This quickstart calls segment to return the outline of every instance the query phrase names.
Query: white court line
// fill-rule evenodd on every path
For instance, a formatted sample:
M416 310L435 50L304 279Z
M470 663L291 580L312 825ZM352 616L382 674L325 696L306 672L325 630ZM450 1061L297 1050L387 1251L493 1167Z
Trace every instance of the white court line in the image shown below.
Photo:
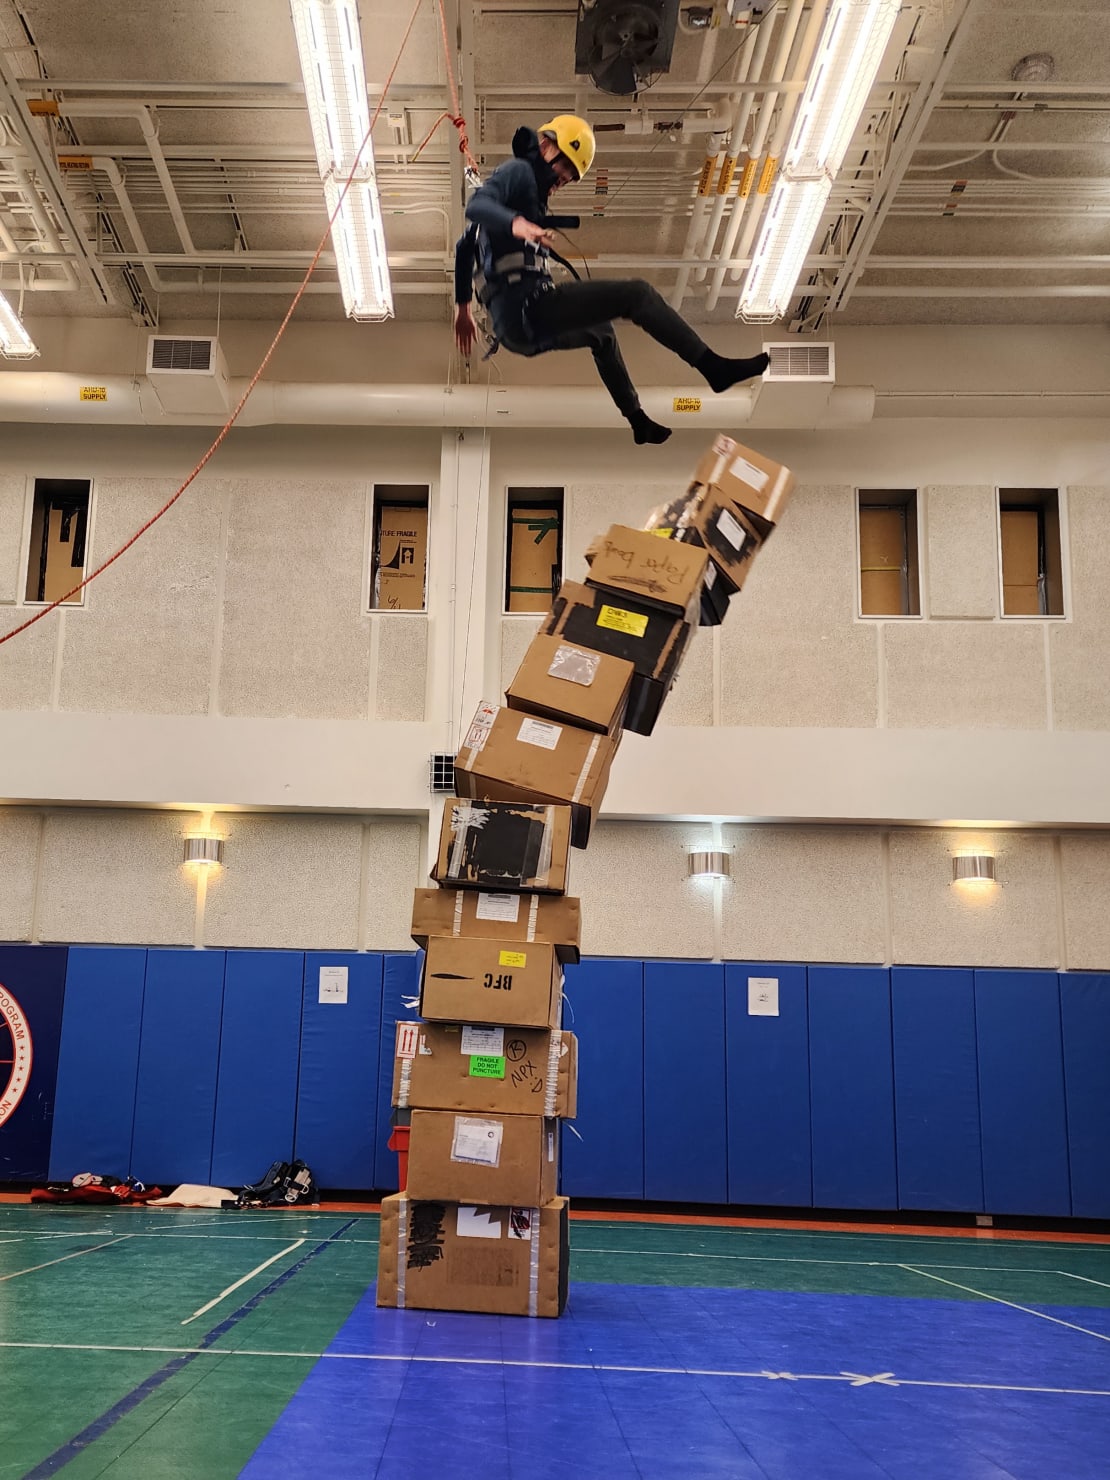
M941 1246L964 1242L982 1245L995 1241L1001 1247L1019 1246L1023 1248L1081 1250L1085 1252L1110 1253L1110 1243L1080 1243L1067 1240L1014 1240L998 1237L1003 1230L989 1228L968 1230L957 1234L935 1235L917 1233L887 1234L870 1233L863 1224L858 1232L812 1231L785 1228L735 1227L715 1225L671 1224L660 1225L626 1222L613 1223L598 1219L572 1219L576 1226L626 1229L630 1226L650 1227L655 1230L704 1236L715 1234L793 1239L826 1240L833 1243L845 1241L894 1242L903 1245L914 1242L926 1242Z
M827 1265L857 1268L906 1268L904 1264L897 1261L820 1259L796 1256L747 1255L685 1251L639 1250L586 1247L572 1241L571 1250L575 1254L591 1253L627 1255L634 1257L687 1258L763 1263L774 1262ZM1013 1266L995 1266L940 1264L928 1264L918 1260L924 1267L976 1272L976 1271L1049 1275L1067 1273L1058 1270ZM1090 1280L1098 1285L1103 1282ZM1080 1280L1087 1277L1074 1276Z
M217 1296L180 1323L183 1326L189 1324L212 1309L228 1296L279 1259L304 1245L306 1238L300 1238L257 1266L247 1274L226 1288Z
M1100 1287L1110 1289L1110 1284L1099 1280L1066 1271L1057 1271L1057 1273L1064 1275L1069 1278L1100 1286Z
M6 1274L0 1275L0 1283L5 1281L46 1268L59 1263L82 1256L130 1239L131 1235L125 1234L93 1246L31 1267Z
M726 1378L740 1380L843 1383L854 1387L869 1386L906 1387L1098 1397L1110 1398L1110 1389L1080 1389L1034 1385L895 1378L894 1373L865 1374L843 1371L836 1373L795 1373L769 1370L711 1369L577 1362L404 1354L209 1347L20 1342L0 1341L0 1349L27 1349L227 1357L349 1361L569 1371L606 1372L630 1374Z
M248 1234L211 1234L176 1232L133 1233L132 1238L151 1239L194 1239L236 1241L283 1241L283 1235ZM355 1239L341 1238L335 1240L336 1243L369 1244L377 1246L381 1240L375 1239Z
M985 1299L1034 1316L1110 1343L1110 1336L1046 1314L1022 1305L987 1293L931 1273L924 1269L917 1269L907 1265L902 1265L909 1271L965 1291Z

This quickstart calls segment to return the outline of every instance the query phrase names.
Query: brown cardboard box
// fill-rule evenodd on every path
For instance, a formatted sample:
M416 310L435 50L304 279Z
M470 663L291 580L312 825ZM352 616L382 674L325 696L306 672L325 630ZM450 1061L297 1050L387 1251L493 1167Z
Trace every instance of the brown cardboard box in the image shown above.
M468 1116L448 1111L413 1110L411 1114L407 1190L412 1197L484 1205L540 1206L556 1196L559 1142L558 1121L537 1116L509 1115Z
M491 801L476 802L457 798L446 801L437 858L431 877L443 885L489 891L535 891L561 895L566 889L572 818L570 806L550 806Z
M505 1024L546 1028L557 1026L560 1018L562 974L553 946L508 940L433 936L428 940L421 984L420 1012L423 1017L440 1022Z
M716 485L724 495L752 514L772 525L778 523L795 486L794 476L789 469L722 434L716 438L711 448L698 462L694 476L696 483Z
M696 623L706 564L706 554L694 548L660 544L651 533L615 525L591 543L585 555L590 566L586 584L602 590L627 593Z
M419 947L426 947L429 936L469 937L553 944L558 960L564 964L577 963L580 957L580 904L578 899L566 896L489 892L442 888L415 890L411 926L412 938Z
M559 568L561 511L555 507L530 507L521 505L510 508L508 589L506 611L543 613L549 607Z
M645 528L659 537L667 537L705 549L714 572L713 586L723 584L730 594L741 589L764 539L746 511L726 496L716 486L695 484L687 493L649 515Z
M392 1104L399 1108L443 1109L476 1114L522 1114L574 1119L577 1105L577 1039L569 1031L463 1024L397 1022L396 1029Z
M382 1199L377 1290L377 1305L385 1307L456 1311L555 1318L563 1312L567 1300L569 1257L568 1203L559 1197L539 1208L462 1206L438 1201L416 1202L404 1192Z
M378 609L421 611L425 606L428 511L425 505L402 506L386 505L379 510L379 529L374 599L373 606Z
M620 729L635 669L631 662L540 633L532 641L505 695L509 707L554 719L568 721L579 728L610 734Z
M619 740L564 723L559 724L500 706L481 704L455 759L455 788L460 796L507 801L570 804L572 813L571 846L587 847L592 822L602 802Z
M1001 510L1001 541L1003 584L1003 611L1005 615L1041 615L1040 570L1040 529L1041 513L1036 507Z

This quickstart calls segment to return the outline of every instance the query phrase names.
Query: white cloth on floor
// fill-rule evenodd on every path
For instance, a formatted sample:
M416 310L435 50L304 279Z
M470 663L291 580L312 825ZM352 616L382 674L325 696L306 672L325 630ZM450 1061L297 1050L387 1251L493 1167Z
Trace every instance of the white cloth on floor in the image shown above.
M220 1208L222 1202L234 1200L236 1194L229 1189L195 1184L182 1184L167 1196L151 1200L144 1206L160 1206L202 1208Z

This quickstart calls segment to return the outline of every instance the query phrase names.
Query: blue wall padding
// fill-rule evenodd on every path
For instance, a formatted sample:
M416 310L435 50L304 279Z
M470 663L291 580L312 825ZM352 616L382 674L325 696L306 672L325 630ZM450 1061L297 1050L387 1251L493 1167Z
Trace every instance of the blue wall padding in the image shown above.
M296 1111L304 958L302 952L233 950L226 954L218 1079L212 1147L211 1181L216 1186L237 1187L260 1180L274 1160L292 1160Z
M381 954L306 953L305 957L295 1155L309 1164L319 1185L331 1189L373 1189L379 1089L379 1047L381 1035L383 961ZM348 1002L320 1002L320 968L345 967L348 973Z
M67 946L0 945L0 983L8 1000L0 1026L0 1098L6 1102L0 1122L0 1181L45 1181L48 1172L67 966ZM17 1101L13 1085L18 1082L23 1087Z
M980 1136L973 972L969 969L898 967L891 970L895 1103L899 1205L903 1209L980 1212L984 1209Z
M577 1036L579 1056L578 1113L573 1132L566 1128L562 1138L562 1190L570 1196L644 1199L644 1011L643 962L631 960L594 958L566 969L563 1025Z
M720 1203L728 1201L727 1166L724 967L718 963L644 962L644 1167L646 1199Z
M51 1180L69 1180L80 1171L106 1172L126 1176L130 1169L146 959L146 951L124 948L72 947L69 952L49 1173Z
M1067 973L1059 975L1071 1182L1072 1211L1075 1216L1104 1219L1110 1218L1110 974Z
M988 1213L1065 1216L1071 1212L1058 974L1029 971L975 970L975 987L985 1208Z
M384 955L381 1004L379 1070L373 1186L384 1191L395 1191L398 1186L398 1159L396 1153L388 1149L392 1114L391 1094L395 1045L395 1025L398 1020L418 1020L417 1008L405 1004L418 996L424 954L422 950L408 953L388 953Z
M725 968L725 1005L727 1072L728 1202L802 1207L812 1205L807 994L805 966L768 963L728 963ZM779 985L779 1015L775 1017L748 1014L748 978L777 978Z
M148 951L130 1172L148 1184L157 1183L168 1191L180 1183L210 1184L225 958L223 951L157 949Z
M889 971L880 967L819 965L807 968L810 1045L813 1200L816 1207L891 1209L898 1207L895 1148Z

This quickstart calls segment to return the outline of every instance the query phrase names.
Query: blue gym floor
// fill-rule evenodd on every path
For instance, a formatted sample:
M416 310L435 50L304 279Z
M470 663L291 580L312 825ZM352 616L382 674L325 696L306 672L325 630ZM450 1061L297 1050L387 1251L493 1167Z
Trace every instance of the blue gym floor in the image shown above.
M0 1297L8 1308L0 1389L0 1455L6 1475L248 1477L402 1480L473 1475L483 1480L671 1480L1106 1480L1110 1473L1110 1246L1109 1242L727 1226L724 1222L574 1221L569 1311L557 1322L375 1308L376 1216L350 1213L196 1214L127 1210L69 1212L5 1205L0 1223Z

